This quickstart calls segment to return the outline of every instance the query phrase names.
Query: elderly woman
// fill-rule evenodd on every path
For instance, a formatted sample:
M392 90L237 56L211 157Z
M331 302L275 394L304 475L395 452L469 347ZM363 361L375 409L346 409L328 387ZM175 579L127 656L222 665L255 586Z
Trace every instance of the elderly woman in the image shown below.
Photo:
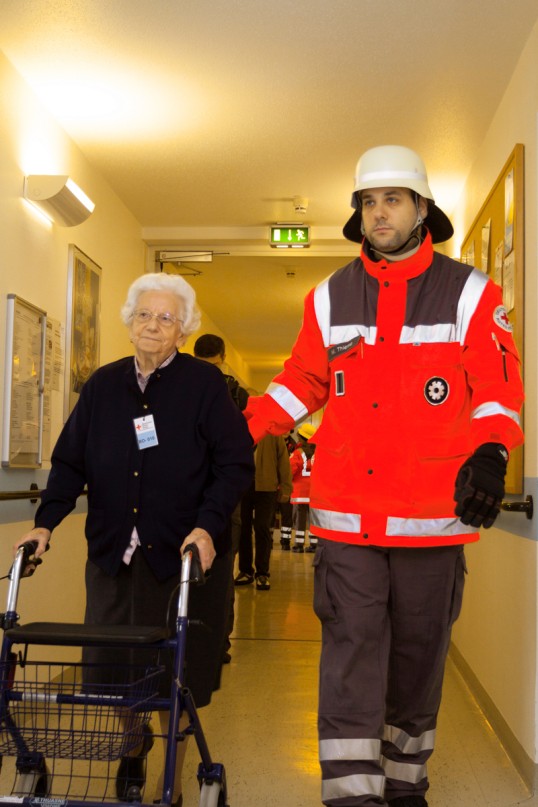
M177 351L201 323L192 288L181 277L157 273L140 276L131 286L121 313L136 354L98 368L85 384L77 404L62 431L53 452L48 483L35 517L35 527L16 544L30 539L38 541L37 557L45 551L53 529L71 512L85 485L88 491L88 511L85 530L88 546L86 573L86 624L165 625L169 598L179 581L182 549L191 542L197 545L203 570L212 569L206 586L191 593L192 614L212 629L199 641L188 640L186 684L192 689L197 706L207 705L219 681L232 568L229 517L253 476L252 442L242 415L231 399L222 373L212 365ZM153 742L148 732L145 745L138 755L121 759L117 781L118 798L126 798L131 785L144 785L143 756ZM176 768L175 799L181 804L181 757ZM161 715L162 732L168 716Z

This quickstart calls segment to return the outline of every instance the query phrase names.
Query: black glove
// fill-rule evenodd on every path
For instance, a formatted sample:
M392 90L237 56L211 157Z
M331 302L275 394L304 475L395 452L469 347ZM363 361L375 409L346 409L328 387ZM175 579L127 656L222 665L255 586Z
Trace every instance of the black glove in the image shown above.
M504 445L497 443L485 443L479 447L467 461L461 467L456 478L454 498L456 505L455 512L463 524L487 528L491 527L499 513L505 490L504 483L508 458L508 452Z

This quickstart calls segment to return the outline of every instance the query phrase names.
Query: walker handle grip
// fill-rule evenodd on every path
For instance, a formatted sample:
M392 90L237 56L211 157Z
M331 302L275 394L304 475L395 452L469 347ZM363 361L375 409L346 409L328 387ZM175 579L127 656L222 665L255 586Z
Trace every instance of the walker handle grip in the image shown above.
M198 547L195 543L190 543L184 548L184 553L189 552L191 553L191 564L189 581L197 585L203 585L205 582L205 575L202 569Z
M37 558L33 557L39 545L36 540L28 540L19 546L19 552L22 548L22 560L21 577L28 577L32 576L38 566L43 562L41 558ZM50 546L48 543L45 551L49 550Z

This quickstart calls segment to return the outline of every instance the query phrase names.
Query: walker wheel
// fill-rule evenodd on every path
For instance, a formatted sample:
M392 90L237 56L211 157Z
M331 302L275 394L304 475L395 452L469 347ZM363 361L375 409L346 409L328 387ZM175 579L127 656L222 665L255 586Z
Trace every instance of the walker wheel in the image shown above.
M227 807L225 803L225 794L222 785L217 782L209 783L205 782L201 784L199 807Z
M26 796L32 796L41 798L45 798L50 794L51 780L51 776L46 764L43 764L39 770L35 770L18 773L16 779L13 791L13 795Z
M140 787L136 785L131 785L128 790L125 798L126 802L134 804L135 803L142 803L142 795Z

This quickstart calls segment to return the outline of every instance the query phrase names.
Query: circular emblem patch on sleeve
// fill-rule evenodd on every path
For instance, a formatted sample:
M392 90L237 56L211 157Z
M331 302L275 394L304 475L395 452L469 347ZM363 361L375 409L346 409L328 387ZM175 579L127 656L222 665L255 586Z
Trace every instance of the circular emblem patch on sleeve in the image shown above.
M506 309L504 306L501 305L496 307L493 314L493 318L495 323L502 329L508 332L512 332L513 328L512 324L509 319Z
M447 400L449 393L449 385L447 381L440 377L431 377L426 383L424 389L425 399L432 405L439 405L443 403Z

